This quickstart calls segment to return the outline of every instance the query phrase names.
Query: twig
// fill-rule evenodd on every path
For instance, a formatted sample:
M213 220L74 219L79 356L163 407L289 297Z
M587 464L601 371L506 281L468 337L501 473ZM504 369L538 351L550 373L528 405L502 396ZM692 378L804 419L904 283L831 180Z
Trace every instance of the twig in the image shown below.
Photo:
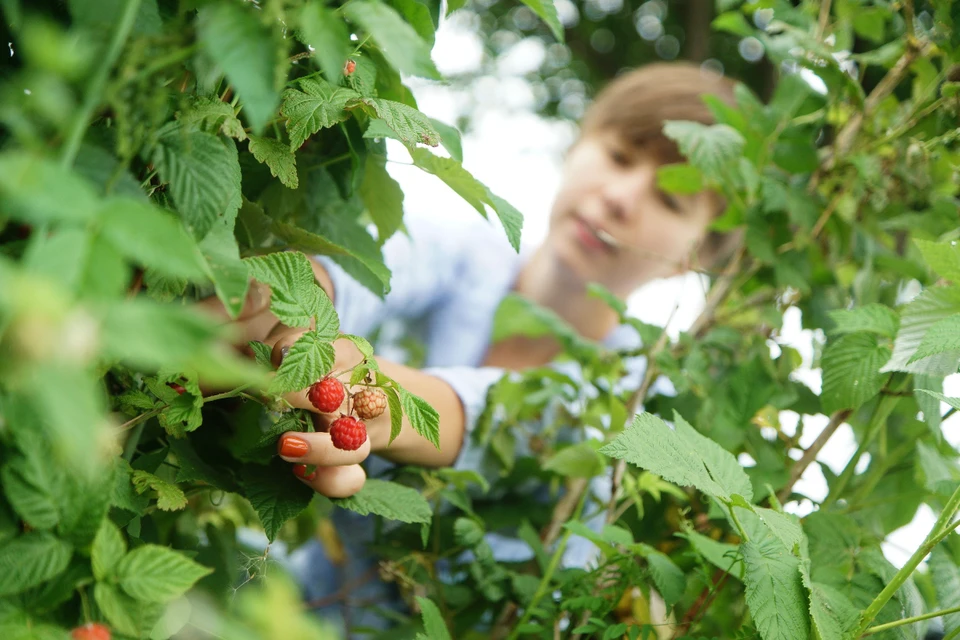
M956 606L949 609L935 611L924 614L890 622L872 627L866 630L863 634L864 636L869 635L890 629L925 620L960 612L960 606Z
M820 7L820 9L816 34L816 40L822 41L828 25L831 9L831 0L822 0Z
M776 496L782 503L788 499L794 486L806 469L816 458L819 453L842 423L848 418L852 411L848 409L835 412L826 427L798 461L792 466L789 480Z

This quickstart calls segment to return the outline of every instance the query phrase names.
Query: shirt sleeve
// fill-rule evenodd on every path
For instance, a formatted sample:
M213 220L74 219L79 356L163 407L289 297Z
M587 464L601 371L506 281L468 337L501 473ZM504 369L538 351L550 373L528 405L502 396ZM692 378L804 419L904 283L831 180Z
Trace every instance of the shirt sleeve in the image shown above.
M367 337L376 329L384 318L410 319L421 315L449 294L455 288L461 265L460 236L455 227L432 225L412 217L408 224L409 236L399 232L383 243L383 262L391 272L390 290L382 299L354 279L331 256L315 256L316 260L326 269L332 281L334 290L334 306L340 319L341 332Z
M504 369L493 367L434 367L423 370L428 374L441 379L450 385L460 400L464 412L465 430L463 441L458 457L453 465L453 469L474 471L490 481L499 475L499 469L487 462L485 454L487 447L476 442L473 436L479 418L485 407L487 394L491 386L501 379L506 372Z

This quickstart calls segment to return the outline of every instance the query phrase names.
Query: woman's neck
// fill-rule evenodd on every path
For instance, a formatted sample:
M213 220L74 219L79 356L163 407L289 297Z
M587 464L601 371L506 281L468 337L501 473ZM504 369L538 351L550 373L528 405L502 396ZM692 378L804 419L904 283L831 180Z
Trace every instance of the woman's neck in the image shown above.
M606 338L610 331L618 325L617 313L601 300L588 294L586 283L574 279L550 258L541 248L522 266L512 291L543 307L550 309L566 322L582 337L599 342ZM486 356L484 364L514 370L546 365L560 354L562 346L552 337L538 337L514 336L492 345Z

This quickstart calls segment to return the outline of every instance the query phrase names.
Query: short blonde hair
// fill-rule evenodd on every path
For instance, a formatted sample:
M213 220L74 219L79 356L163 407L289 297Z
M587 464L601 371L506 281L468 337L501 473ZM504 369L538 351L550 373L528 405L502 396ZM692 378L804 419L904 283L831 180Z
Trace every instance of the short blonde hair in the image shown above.
M735 93L736 81L695 64L687 62L665 62L646 65L623 74L605 86L587 110L581 122L581 137L593 134L612 133L634 147L654 151L660 163L667 164L685 161L675 143L663 134L664 122L671 120L685 120L710 125L715 123L715 117L702 98L710 94L731 107L736 105ZM738 233L722 233L710 231L700 250L700 263L711 267L729 256L738 239ZM717 215L722 214L722 203L718 208Z

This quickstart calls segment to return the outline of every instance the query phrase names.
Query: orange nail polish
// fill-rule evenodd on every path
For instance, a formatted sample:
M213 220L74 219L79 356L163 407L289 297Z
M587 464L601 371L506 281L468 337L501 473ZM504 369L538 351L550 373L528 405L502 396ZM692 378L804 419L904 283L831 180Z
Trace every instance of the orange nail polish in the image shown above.
M297 458L301 457L307 454L309 450L308 442L296 436L286 436L280 439L279 454L284 457Z
M294 465L293 470L294 474L303 479L309 481L313 480L316 476L316 469L308 474L307 472L308 466L306 465Z

